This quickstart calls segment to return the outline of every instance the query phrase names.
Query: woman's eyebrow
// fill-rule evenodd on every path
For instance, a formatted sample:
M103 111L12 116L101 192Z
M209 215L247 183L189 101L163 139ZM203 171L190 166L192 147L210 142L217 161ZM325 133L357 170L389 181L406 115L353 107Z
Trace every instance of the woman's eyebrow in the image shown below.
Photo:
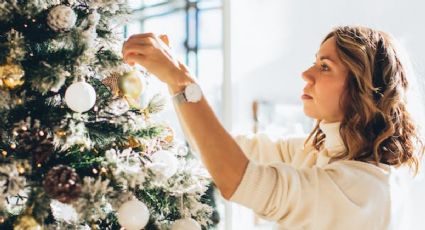
M337 63L329 56L319 56L319 59L322 60L326 59L332 62ZM316 54L315 56L317 59L318 54Z

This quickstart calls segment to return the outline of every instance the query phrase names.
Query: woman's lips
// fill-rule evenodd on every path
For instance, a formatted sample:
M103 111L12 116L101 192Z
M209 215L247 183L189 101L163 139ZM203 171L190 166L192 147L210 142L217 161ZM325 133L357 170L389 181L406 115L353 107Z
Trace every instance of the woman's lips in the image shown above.
M302 100L309 100L313 99L311 96L307 94L303 94L301 97Z

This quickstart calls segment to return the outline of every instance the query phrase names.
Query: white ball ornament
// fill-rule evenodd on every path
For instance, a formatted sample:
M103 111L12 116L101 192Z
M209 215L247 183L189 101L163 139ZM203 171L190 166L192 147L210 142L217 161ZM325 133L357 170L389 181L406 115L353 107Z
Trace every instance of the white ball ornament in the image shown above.
M169 179L171 177L177 172L178 168L178 160L172 152L164 150L160 150L160 151L154 153L151 157L152 162L158 166L155 167L155 171L156 171L162 175L165 179Z
M142 202L136 199L132 199L132 200L126 202L118 209L117 216L119 224L127 230L140 230L144 228L147 224L149 220L149 211L146 205Z
M91 109L94 105L96 101L96 93L93 87L89 84L85 82L78 82L71 84L67 89L65 93L65 101L68 107L72 110L76 112L81 112L79 113L85 112Z
M198 222L191 218L183 218L185 219L180 219L174 222L175 223L171 226L171 230L201 230L201 227Z
M71 29L75 26L77 20L77 16L72 8L64 5L58 5L51 9L47 17L47 23L51 29L57 32L65 31L69 31Z

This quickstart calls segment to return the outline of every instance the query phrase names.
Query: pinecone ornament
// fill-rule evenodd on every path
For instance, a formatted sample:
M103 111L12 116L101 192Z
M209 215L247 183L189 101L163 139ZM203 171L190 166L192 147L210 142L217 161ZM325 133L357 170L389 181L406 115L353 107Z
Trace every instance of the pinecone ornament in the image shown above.
M17 141L16 148L17 153L23 155L27 155L32 154L33 164L37 166L41 165L48 161L53 154L55 149L53 141L53 137L49 133L48 128L44 128L36 127L30 128L26 126L21 126L14 129L15 140Z
M57 5L51 9L47 17L47 23L49 27L53 30L57 32L63 32L71 30L75 25L77 20L77 16L72 8L64 5Z
M111 75L102 80L102 83L108 87L114 96L118 96L120 94L120 90L118 84L119 78L122 76L118 73L112 73Z
M81 185L79 177L75 170L71 167L64 165L59 165L54 167L50 170L45 177L43 183L44 188L46 192L50 197L59 201L63 203L69 203L73 201L79 197L81 193Z

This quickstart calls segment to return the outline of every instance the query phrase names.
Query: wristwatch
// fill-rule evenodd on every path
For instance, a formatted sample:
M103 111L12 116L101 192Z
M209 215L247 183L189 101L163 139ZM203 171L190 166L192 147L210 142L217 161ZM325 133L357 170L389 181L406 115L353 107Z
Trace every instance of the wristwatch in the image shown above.
M178 93L173 96L173 101L179 104L186 102L188 102L195 103L200 101L202 97L202 91L199 85L195 83L190 83L192 84L187 85L183 91Z

